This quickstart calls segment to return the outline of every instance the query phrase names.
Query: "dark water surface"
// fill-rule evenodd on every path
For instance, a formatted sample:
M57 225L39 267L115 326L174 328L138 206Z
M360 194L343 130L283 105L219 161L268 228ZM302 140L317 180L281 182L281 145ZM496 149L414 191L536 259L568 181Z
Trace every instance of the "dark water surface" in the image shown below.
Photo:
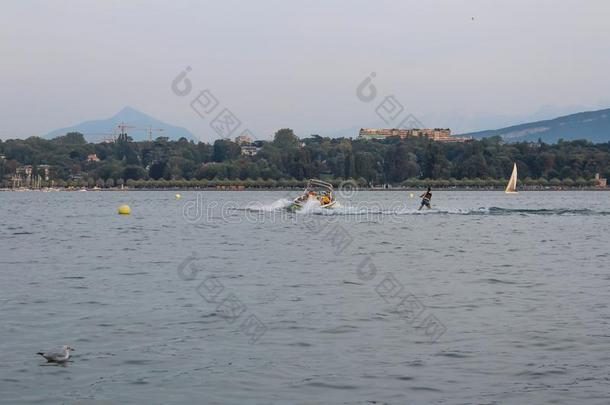
M343 207L329 215L314 210L291 215L281 209L289 195L282 192L184 192L179 202L171 192L26 193L0 193L0 402L13 404L182 403L231 404L299 403L304 404L511 403L608 404L610 395L610 241L610 193L601 192L525 192L511 197L499 192L435 192L431 212L416 213L418 201L401 192L363 192L343 197ZM36 351L58 349L66 343L77 349L67 366L46 366ZM132 216L118 216L115 209L124 202L132 207Z

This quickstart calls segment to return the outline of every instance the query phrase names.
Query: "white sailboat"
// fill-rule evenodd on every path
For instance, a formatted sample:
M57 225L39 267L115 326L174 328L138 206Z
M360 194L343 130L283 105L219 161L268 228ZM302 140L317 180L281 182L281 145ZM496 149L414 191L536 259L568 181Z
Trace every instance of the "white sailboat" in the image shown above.
M512 194L517 194L516 188L517 182L517 167L515 162L514 164L512 173L505 190L505 193Z

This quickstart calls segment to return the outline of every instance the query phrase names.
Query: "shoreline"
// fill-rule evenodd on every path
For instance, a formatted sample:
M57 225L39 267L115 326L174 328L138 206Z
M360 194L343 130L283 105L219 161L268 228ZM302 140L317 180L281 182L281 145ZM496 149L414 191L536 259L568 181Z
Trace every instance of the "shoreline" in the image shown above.
M240 188L236 187L165 187L167 188L154 187L120 188L115 187L111 188L81 188L77 189L67 188L21 188L17 189L5 188L0 188L0 192L122 192L145 191L234 191L246 192L259 191L289 191L302 192L302 187L244 187ZM518 192L560 191L597 191L601 192L606 191L610 191L610 187L601 188L599 187L526 187L518 188ZM349 190L349 192L358 191L383 192L418 192L426 189L426 187L394 187L392 188L354 188ZM437 191L458 191L462 192L475 191L502 192L505 188L481 187L433 187L432 190ZM334 192L342 192L339 188Z

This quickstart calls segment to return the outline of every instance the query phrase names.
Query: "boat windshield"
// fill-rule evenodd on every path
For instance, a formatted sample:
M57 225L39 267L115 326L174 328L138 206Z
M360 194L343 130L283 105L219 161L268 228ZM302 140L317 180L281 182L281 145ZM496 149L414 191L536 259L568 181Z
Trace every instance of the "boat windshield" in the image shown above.
M319 180L312 179L308 181L308 182L303 194L302 199L310 197L321 199L327 197L331 201L334 199L333 194L333 188L332 184Z

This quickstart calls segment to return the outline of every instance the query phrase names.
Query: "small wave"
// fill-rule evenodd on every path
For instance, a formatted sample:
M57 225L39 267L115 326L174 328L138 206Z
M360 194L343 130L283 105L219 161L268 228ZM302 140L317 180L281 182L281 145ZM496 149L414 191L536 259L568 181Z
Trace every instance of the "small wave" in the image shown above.
M326 382L311 382L306 384L306 385L317 388L326 388L342 390L348 390L360 388L358 386L346 384L334 384Z
M305 342L293 342L295 343L291 343L287 344L290 346L301 347L311 347L312 345L312 344Z
M438 392L442 392L441 390L436 388L423 386L414 386L416 387L411 387L408 389L415 391L421 391Z
M122 364L129 365L136 365L141 366L153 364L155 363L154 361L146 359L129 359L131 360L126 360L122 362Z
M478 281L482 283L497 284L517 284L517 283L513 281L503 280L495 278L485 278Z
M342 334L352 332L358 329L359 328L353 325L341 325L339 326L328 329L324 329L320 331L320 333L331 334Z
M610 215L610 212L602 211L597 211L585 208L583 209L576 209L558 208L550 209L540 208L536 209L518 208L513 208L489 207L489 213L493 215L527 214L532 215Z
M436 353L435 356L440 356L454 358L467 358L471 356L467 353L465 352L455 351L443 351Z

